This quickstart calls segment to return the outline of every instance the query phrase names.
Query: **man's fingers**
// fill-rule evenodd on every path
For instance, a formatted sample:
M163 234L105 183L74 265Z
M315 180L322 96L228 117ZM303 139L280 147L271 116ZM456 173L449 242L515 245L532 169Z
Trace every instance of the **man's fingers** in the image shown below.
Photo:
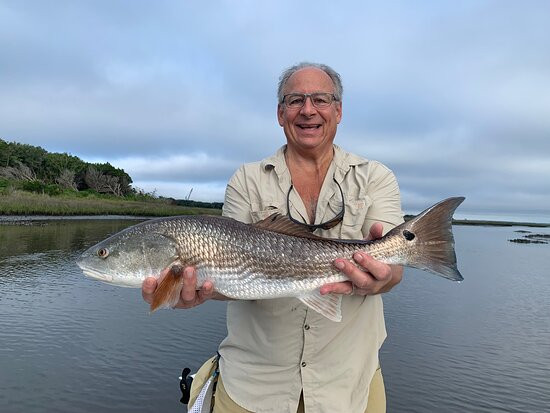
M323 285L320 290L321 295L325 295L330 293L339 294L349 294L353 291L353 287L351 282L347 281L343 282L327 284Z
M349 278L351 282L360 288L368 288L374 280L372 276L366 272L359 268L351 262L344 259L337 259L333 264ZM354 253L354 259L356 262L355 258L358 253ZM363 262L357 262L362 266L363 266Z
M366 240L371 240L378 239L382 237L383 230L383 226L381 222L376 222L370 227L368 236L367 236Z
M206 300L214 298L216 294L214 290L214 284L210 281L205 281L201 288L197 291L197 276L196 269L192 266L183 268L178 265L174 265L163 270L157 280L155 277L147 277L142 284L142 295L144 300L150 304L153 300L153 296L158 286L164 278L171 272L176 277L181 274L182 287L179 302L174 306L177 308L191 308L203 303Z
M353 254L353 259L360 267L345 259L336 259L334 262L335 267L345 274L356 287L354 293L358 295L370 295L379 293L384 286L391 280L392 275L390 266L376 260L364 252L357 252ZM337 283L335 284L328 284L321 289L322 294L332 293L347 294L351 293L351 288L349 283Z
M370 274L375 280L382 281L387 281L391 276L391 269L388 265L376 260L367 254L360 252L356 252L353 256L354 260Z
M157 280L153 277L148 277L143 281L142 286L142 296L145 301L150 304L152 302L152 298L153 294L157 287Z
M157 287L157 282L156 278L151 276L146 278L143 283L142 288L143 293L148 295L153 294Z
M199 301L202 303L208 299L212 298L214 290L212 282L208 281L205 281L202 287L198 292Z
M186 303L194 303L197 297L196 285L197 281L195 269L192 267L185 267L183 275L183 286L181 292L181 299Z

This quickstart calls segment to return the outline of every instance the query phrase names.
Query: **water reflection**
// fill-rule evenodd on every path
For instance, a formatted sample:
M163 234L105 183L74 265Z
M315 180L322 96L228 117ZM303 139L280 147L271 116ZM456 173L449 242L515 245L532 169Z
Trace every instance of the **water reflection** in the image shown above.
M31 221L16 223L0 223L0 258L53 250L73 251L83 249L85 246L136 223L141 221L139 220L50 220L48 221Z
M61 412L100 412L180 410L177 378L184 364L196 369L200 361L214 352L225 331L224 303L210 303L202 309L184 313L167 311L150 314L138 290L115 287L86 279L74 262L83 250L109 235L137 222L124 220L114 221L71 221L50 221L36 225L0 225L0 371L0 412L41 412L45 410Z
M185 364L194 369L214 352L225 333L225 305L214 301L190 311L161 311L150 315L139 290L115 287L86 279L74 263L80 252L109 235L136 221L51 221L37 225L0 225L0 412L40 412L47 410L62 412L181 411L177 378ZM455 227L459 267L466 280L459 285L416 270L407 270L403 283L384 298L388 332L388 338L382 349L381 361L386 381L389 412L544 412L550 404L550 278L548 272L550 246L508 243L517 228Z
M545 389L550 388L550 301L550 280L546 272L550 250L549 245L520 245L507 242L514 228L454 227L460 269L465 279L463 283L450 285L425 273L408 269L403 283L393 292L385 297L388 331L388 338L382 350L382 365L387 381L389 411L404 412L429 412L434 411L457 412L544 412L550 404L550 395Z

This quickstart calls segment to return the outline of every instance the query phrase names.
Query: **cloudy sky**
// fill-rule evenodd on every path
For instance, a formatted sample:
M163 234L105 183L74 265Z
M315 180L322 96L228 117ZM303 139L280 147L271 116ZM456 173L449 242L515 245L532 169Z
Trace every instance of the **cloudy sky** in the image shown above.
M458 215L550 219L550 1L351 1L258 1L66 0L50 1L0 0L0 139L38 145L51 152L66 152L91 162L108 162L129 172L136 188L182 199L193 189L192 200L222 201L225 184L240 163L259 160L273 153L285 140L276 118L276 84L281 70L302 60L329 63L342 75L344 86L344 115L335 141L343 148L386 164L395 172L400 183L404 211L413 213L445 197L463 194L467 198Z

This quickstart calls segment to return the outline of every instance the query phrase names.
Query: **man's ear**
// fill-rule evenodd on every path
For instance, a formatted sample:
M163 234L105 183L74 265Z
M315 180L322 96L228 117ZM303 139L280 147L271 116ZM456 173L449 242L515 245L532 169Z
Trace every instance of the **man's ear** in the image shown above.
M340 101L341 102L337 102L337 108L336 106L337 116L337 123L339 124L342 118L342 102Z

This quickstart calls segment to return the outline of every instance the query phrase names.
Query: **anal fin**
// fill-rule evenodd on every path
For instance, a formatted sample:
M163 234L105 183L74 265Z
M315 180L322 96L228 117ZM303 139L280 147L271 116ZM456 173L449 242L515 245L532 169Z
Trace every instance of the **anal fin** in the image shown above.
M150 310L152 312L160 308L172 308L178 303L183 283L183 268L179 265L173 265L158 285L153 295L153 299L150 305Z
M298 297L305 305L324 316L332 321L339 322L342 320L341 307L342 295L338 294L333 294L321 295L319 290L316 290L304 296Z

